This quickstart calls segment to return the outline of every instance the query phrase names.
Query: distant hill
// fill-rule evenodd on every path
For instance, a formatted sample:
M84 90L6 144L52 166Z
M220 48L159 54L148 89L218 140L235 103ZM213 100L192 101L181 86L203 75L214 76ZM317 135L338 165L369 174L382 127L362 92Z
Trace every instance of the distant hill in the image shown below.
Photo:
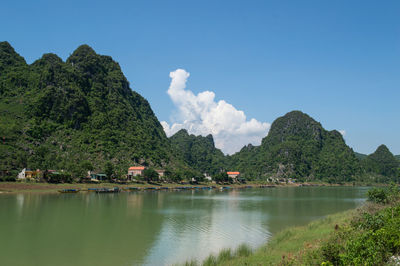
M359 173L360 167L357 159L352 149L346 145L341 134L337 130L329 131L325 130L319 123L306 114L299 111L292 111L274 121L268 135L262 140L262 144L258 147L250 146L245 147L239 152L231 156L231 163L232 167L244 172L251 177L293 177L310 180L318 180L322 179L340 181L348 181L353 180L355 175Z
M201 136L189 135L185 129L182 129L172 136L170 138L171 144L177 154L180 155L184 162L194 169L202 173L206 173L212 175L216 174L223 170L227 167L227 159L221 150L215 148L213 136L209 135L205 137Z
M135 163L154 166L177 165L182 163L173 156L172 149L163 129L146 99L132 90L119 65L110 57L97 54L91 47L84 45L77 48L65 62L55 54L45 54L30 65L6 42L0 42L0 170L10 170L17 171L25 167L44 169L65 169L73 171L80 167L81 163L92 164L94 169L102 169L105 162L110 161L124 174L128 166Z
M321 124L306 114L299 111L292 111L274 121L267 136L263 139L260 146L248 145L232 156L226 156L215 146L213 136L193 136L183 129L168 139L146 99L132 90L119 65L110 57L97 54L91 47L84 45L77 48L65 62L55 54L45 54L30 65L6 42L0 42L0 172L11 171L13 176L24 167L36 169L64 169L71 172L76 176L83 175L89 168L102 172L106 165L113 164L118 175L123 175L131 164L137 164L165 168L173 176L185 178L206 173L213 175L225 170L240 171L244 177L251 179L266 179L270 177L292 177L304 180L321 180L333 182L360 180L371 181L377 175L383 183L398 178L399 162L383 144L374 153L368 156L354 152L346 144L341 134L337 130L326 131Z
M398 169L400 166L400 162L393 155L385 145L380 145L375 152L367 156L367 158L363 161L366 171L372 173L377 174L388 177L398 177Z
M356 157L357 158L361 160L365 159L365 157L366 159L368 155L359 153L358 152L354 152L354 153Z

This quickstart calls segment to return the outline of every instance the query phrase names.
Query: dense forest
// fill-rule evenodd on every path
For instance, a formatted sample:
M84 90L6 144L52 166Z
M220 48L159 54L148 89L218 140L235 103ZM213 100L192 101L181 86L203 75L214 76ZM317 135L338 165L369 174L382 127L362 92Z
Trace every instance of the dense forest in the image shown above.
M113 165L116 172L122 175L131 164L137 164L161 167L168 165L175 167L187 167L174 157L170 144L158 120L154 114L147 100L132 90L119 65L108 56L98 55L91 47L84 45L77 48L64 63L56 54L46 54L30 65L6 42L0 42L0 130L1 135L0 152L0 170L14 173L25 167L36 169L64 169L77 174L81 174L89 169L99 170L104 168L106 163Z
M341 134L337 130L329 131L325 130L321 124L306 114L299 111L292 111L274 121L268 134L262 141L260 146L247 145L234 155L224 157L221 151L215 148L211 134L206 137L189 135L186 130L181 130L170 138L174 149L182 154L186 163L199 171L214 174L219 171L232 170L240 171L246 179L274 180L284 178L295 178L303 181L348 182L354 181L375 182L382 182L399 181L399 172L400 162L390 152L386 146L382 145L374 153L369 156L354 152L351 148L347 146Z
M183 159L186 164L199 171L210 175L214 175L220 172L225 170L228 166L228 158L224 156L223 152L215 147L214 142L213 136L209 135L205 137L201 136L189 135L185 129L182 129L172 136L170 137L171 143L175 150L175 153Z
M84 45L77 48L65 62L55 54L45 54L30 65L6 42L0 42L0 170L2 175L15 176L22 168L45 169L64 169L74 176L83 176L87 170L106 171L116 176L123 176L130 165L140 165L164 169L177 180L203 176L203 174L216 175L226 171L240 171L246 179L258 179L295 178L305 181L321 180L329 182L368 181L387 182L399 179L399 161L383 144L370 156L357 153L347 146L339 131L326 131L319 122L299 111L293 111L275 120L260 146L248 145L232 156L226 156L216 147L212 136L193 136L183 129L168 139L146 99L132 90L119 65L110 57L97 54L91 47Z
M329 131L325 130L319 123L307 115L299 111L292 111L274 121L267 136L262 140L262 144L258 147L246 146L240 152L233 155L231 159L233 166L237 166L238 170L245 173L247 178L262 178L277 177L288 178L290 177L305 180L320 180L337 182L354 180L356 175L360 173L360 166L353 150L346 145L341 134L337 130Z

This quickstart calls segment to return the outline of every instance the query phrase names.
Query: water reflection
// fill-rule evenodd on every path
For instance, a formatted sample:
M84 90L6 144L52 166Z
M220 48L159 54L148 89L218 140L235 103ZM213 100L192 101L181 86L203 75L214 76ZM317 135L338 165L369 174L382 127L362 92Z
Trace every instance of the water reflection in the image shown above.
M257 246L267 241L270 236L285 227L304 224L322 216L354 207L363 202L366 188L326 188L286 188L235 190L218 191L142 192L111 194L81 193L77 194L26 194L0 195L0 249L2 253L2 265L136 265L140 264L157 265L167 265L187 260L191 258L201 259L213 252L217 252L222 248L235 247L244 242Z

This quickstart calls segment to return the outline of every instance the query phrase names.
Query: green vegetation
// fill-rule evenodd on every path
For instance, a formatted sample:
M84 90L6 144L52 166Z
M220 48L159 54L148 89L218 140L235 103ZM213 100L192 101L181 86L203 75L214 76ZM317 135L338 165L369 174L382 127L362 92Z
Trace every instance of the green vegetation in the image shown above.
M393 155L385 145L380 145L374 153L370 154L366 159L362 161L363 167L367 173L375 174L376 178L381 182L387 182L394 181L399 182L400 180L399 176L400 172L399 169L400 163Z
M128 167L135 163L147 166L163 166L168 165L174 168L187 169L186 165L174 156L168 140L160 124L147 101L131 89L118 64L110 57L96 54L89 46L83 45L77 48L64 63L56 54L44 54L40 59L29 65L14 50L7 42L0 42L0 170L7 171L7 175L15 176L24 167L35 169L64 169L79 179L90 168L99 171L103 169L105 162L110 162L114 167L112 175L120 176L126 173ZM79 165L81 161L89 161L93 166Z
M184 162L201 173L207 173L211 175L217 174L223 170L227 167L227 159L224 155L219 149L215 148L214 141L212 135L205 136L207 137L190 135L184 128L169 138L174 149L176 154L182 158Z
M214 176L214 180L219 183L223 183L231 181L230 180L230 179L227 173L225 172L221 172L215 175Z
M256 177L268 178L269 177L293 177L304 181L317 180L336 182L353 181L355 177L360 171L359 163L352 150L345 143L341 134L337 131L326 131L320 124L307 115L299 111L293 111L275 120L272 125L268 136L263 139L260 147L247 146L238 153L232 156L232 166L236 166L238 170L245 173L247 178Z
M227 259L218 261L219 255L210 255L200 264L194 261L189 262L185 265L228 265L232 266L249 265L312 265L306 263L305 253L315 250L321 246L323 239L327 239L335 230L336 223L342 224L350 221L355 212L355 210L345 212L329 216L313 222L305 226L295 227L286 229L278 233L265 245L256 250L251 250L248 246L244 245L239 246L235 252L230 252L231 255L229 259L227 255L220 256ZM225 250L221 250L222 254L230 254ZM321 265L317 263L314 265Z
M159 179L159 175L155 170L151 168L148 168L143 171L143 176L146 181L157 181Z
M368 155L356 152L354 152L355 155L357 159L361 160L365 159Z
M400 205L399 201L400 195L398 187L394 185L384 189L375 189L368 193L368 199L376 205L368 205L361 209L359 213L353 217L352 221L344 226L329 237L320 248L312 252L314 262L324 262L330 265L382 265L388 263L391 256L400 254Z
M332 215L304 226L286 229L275 235L268 244L252 252L248 247L239 247L234 253L230 250L222 250L218 256L211 255L200 264L194 261L186 265L311 265L381 265L390 264L394 257L399 255L400 251L400 194L399 189L395 184L383 189L373 189L368 192L368 203L358 209Z
M225 178L219 174L228 170L242 172L241 177L251 180L275 180L281 178L296 178L300 181L318 181L336 183L349 182L386 183L400 180L399 162L383 144L375 153L367 156L355 153L347 145L338 131L327 131L316 121L300 111L293 111L274 121L268 134L259 146L248 145L232 156L226 156L216 147L212 136L193 136L183 129L168 139L147 101L131 89L118 64L108 56L99 55L87 45L79 46L64 63L56 54L45 54L29 66L6 41L0 44L0 180L13 180L22 168L49 170L62 170L74 180L81 180L88 171L105 172L109 178L122 178L131 164L166 169L166 179L173 181L192 180L202 181L205 173L216 176L219 181Z
M224 264L231 265L233 259L234 260L238 260L249 257L252 253L252 249L248 246L244 244L241 244L237 249L233 251L230 249L224 249L222 250L216 255L211 254L200 264L195 260L192 260L182 265L189 266L196 266L200 265L205 266L209 266L224 265Z

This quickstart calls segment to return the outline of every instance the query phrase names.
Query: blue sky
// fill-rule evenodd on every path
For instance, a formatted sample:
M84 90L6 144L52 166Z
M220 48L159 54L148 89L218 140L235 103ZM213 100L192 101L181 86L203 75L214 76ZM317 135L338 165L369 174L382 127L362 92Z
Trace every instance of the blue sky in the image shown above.
M148 100L160 121L166 121L170 126L174 124L185 125L182 105L168 91L171 82L170 73L180 68L191 74L184 89L196 97L199 92L210 91L216 96L213 103L217 104L222 101L245 113L245 124L253 118L262 126L292 110L302 110L320 122L327 129L345 130L346 143L358 152L371 153L381 144L386 144L393 153L400 154L400 104L400 1L242 1L62 1L6 1L2 2L0 21L0 38L9 42L30 63L48 52L56 53L65 60L80 44L87 43L101 54L111 55L120 64L132 87ZM199 112L192 122L194 133L204 134L208 127L196 127L203 115ZM219 138L236 137L226 130L220 134Z

